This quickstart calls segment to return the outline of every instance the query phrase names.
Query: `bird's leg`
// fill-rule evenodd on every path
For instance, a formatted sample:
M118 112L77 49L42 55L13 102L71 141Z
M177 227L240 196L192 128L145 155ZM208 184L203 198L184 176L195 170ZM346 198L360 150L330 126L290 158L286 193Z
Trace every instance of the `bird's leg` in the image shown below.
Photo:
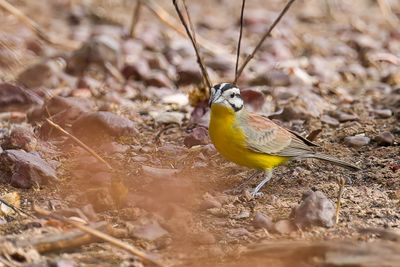
M268 170L266 175L264 179L255 187L251 194L253 198L254 197L260 196L259 195L258 191L269 181L270 181L270 180L272 176L272 170Z
M261 172L258 170L257 170L248 177L239 185L234 189L233 190L233 191L238 192L254 178Z
M337 178L337 182L339 186L338 195L337 194L336 211L336 224L338 224L339 220L339 214L341 206L341 200L343 193L344 188L346 180L342 177L338 177L340 178Z

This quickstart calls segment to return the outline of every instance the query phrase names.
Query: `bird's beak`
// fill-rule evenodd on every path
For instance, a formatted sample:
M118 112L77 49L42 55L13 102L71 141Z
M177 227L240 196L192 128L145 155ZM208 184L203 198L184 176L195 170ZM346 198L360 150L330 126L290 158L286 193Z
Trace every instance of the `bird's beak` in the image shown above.
M211 107L212 103L216 101L215 100L219 98L221 94L219 91L214 91L214 89L212 89L212 92L210 96L208 104L209 104L209 107Z
M212 104L214 99L214 95L211 95L208 102L209 107L211 107L211 103Z

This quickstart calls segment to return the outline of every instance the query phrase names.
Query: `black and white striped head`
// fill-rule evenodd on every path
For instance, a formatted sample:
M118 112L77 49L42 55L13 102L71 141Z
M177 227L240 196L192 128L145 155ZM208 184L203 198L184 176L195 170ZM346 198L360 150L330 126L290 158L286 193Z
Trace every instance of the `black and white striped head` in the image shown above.
M243 107L243 100L240 95L240 89L235 86L235 85L228 83L223 83L215 85L211 88L211 94L209 102L210 107L214 104L221 104L233 109L236 112L242 109Z

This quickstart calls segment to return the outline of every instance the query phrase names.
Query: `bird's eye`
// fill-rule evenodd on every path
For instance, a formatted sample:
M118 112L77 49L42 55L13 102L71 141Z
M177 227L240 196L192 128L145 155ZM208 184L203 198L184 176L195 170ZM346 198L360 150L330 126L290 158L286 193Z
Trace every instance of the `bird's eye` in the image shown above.
M232 98L236 97L235 96L235 94L233 93L229 96Z

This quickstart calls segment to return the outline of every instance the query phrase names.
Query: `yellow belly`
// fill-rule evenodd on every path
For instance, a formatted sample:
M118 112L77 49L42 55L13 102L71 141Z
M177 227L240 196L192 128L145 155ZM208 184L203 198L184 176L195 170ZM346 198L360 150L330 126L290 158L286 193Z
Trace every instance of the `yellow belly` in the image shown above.
M259 153L249 150L246 146L244 133L239 127L235 127L235 115L234 111L221 105L212 104L211 115L209 129L209 134L212 141L218 152L227 159L239 165L255 169L264 170L271 169L286 162L289 158Z

